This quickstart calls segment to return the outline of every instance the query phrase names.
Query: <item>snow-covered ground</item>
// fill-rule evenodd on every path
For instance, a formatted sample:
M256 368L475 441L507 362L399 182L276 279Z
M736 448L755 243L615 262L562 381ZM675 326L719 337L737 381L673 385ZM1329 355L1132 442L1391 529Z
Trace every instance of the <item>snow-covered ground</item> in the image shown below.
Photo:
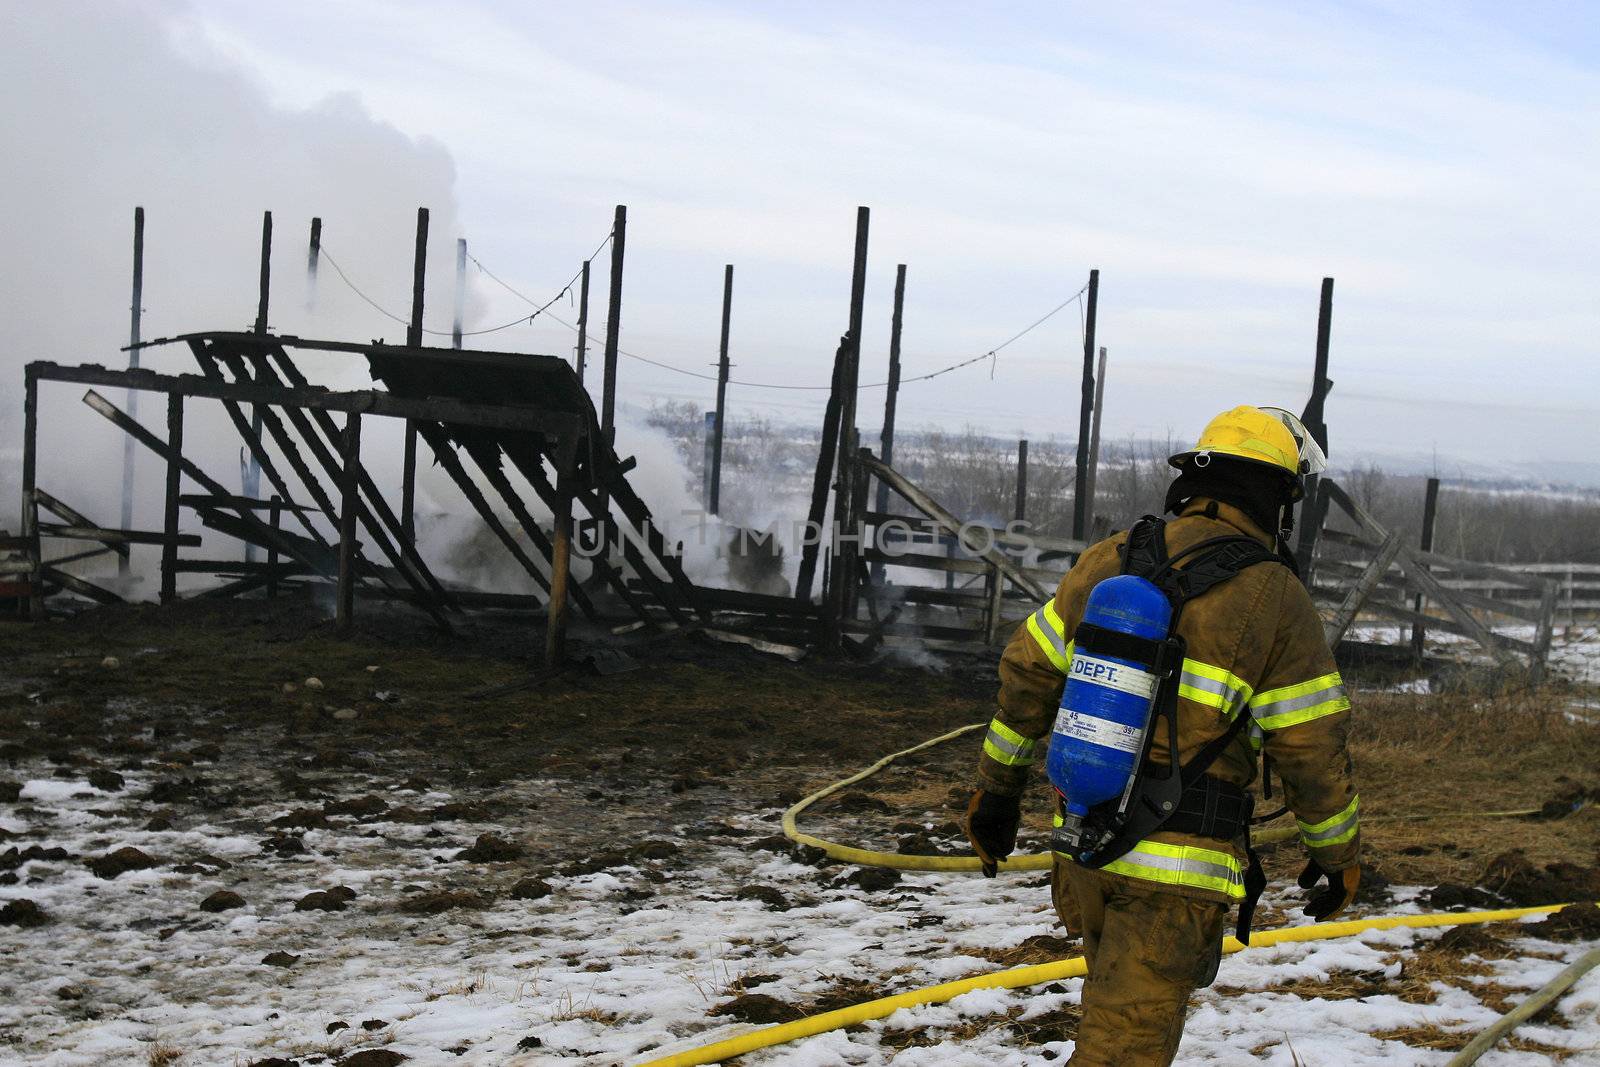
M0 1063L53 1065L146 1064L157 1041L183 1064L247 1064L276 1055L302 1063L330 1062L357 1049L387 1047L416 1064L626 1064L727 1037L753 1025L708 1014L740 992L803 1005L845 987L880 996L997 968L983 953L1057 931L1040 874L987 880L974 875L910 874L867 890L849 880L860 869L807 866L770 847L780 812L661 806L637 812L627 838L592 842L592 851L626 850L588 873L549 873L579 855L552 854L540 824L581 818L597 801L547 779L503 782L496 797L529 814L522 823L465 821L442 814L431 827L399 818L462 798L394 786L394 777L344 771L316 782L344 798L375 795L384 802L303 831L304 852L266 847L266 824L293 808L173 806L174 829L149 829L151 773L130 772L125 789L110 794L34 761L11 772L25 783L18 800L0 804L1 847L65 848L69 858L28 860L0 890L0 903L29 898L53 920L44 926L0 929ZM1418 1026L1475 1032L1498 1015L1470 992L1440 982L1433 1003L1409 1003L1391 995L1311 1000L1273 987L1350 972L1395 979L1410 954L1442 932L1387 931L1353 939L1254 950L1224 959L1216 987L1198 995L1179 1063L1443 1064L1449 1056L1373 1035ZM1072 980L1041 991L986 991L745 1057L750 1065L1022 1065L1064 1060L1070 1041L1025 1044L1015 1025L1078 1002L1082 983ZM1527 1024L1518 1035L1576 1054L1568 1063L1600 1063L1600 971L1589 973L1557 1006L1569 1025ZM1535 989L1590 945L1524 941L1520 957L1488 962L1485 980L1513 990ZM486 830L525 845L530 856L493 864L453 859ZM82 862L123 846L139 847L160 865L102 879ZM294 910L305 893L343 885L356 893L344 911ZM443 889L470 905L432 914L401 908ZM1486 1067L1549 1063L1545 1054L1499 1050L1482 1060ZM238 892L244 905L210 914L197 906L219 888ZM518 900L509 887L537 869L550 891L525 883ZM1289 911L1295 900L1278 892L1267 903ZM1391 911L1417 910L1403 891Z

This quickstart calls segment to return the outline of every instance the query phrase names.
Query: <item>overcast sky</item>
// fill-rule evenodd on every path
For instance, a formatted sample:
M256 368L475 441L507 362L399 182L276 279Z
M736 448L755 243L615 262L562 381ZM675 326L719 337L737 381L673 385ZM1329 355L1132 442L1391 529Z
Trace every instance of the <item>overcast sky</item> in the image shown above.
M736 380L825 386L833 348L847 321L852 229L858 203L873 208L863 380L882 379L895 263L908 264L904 364L909 376L988 350L1078 290L1091 267L1101 268L1100 341L1110 349L1107 434L1189 437L1215 410L1243 401L1301 406L1310 382L1320 278L1334 276L1332 451L1480 463L1595 462L1600 224L1600 26L1590 5L850 4L260 2L213 0L197 4L7 5L8 21L46 21L69 57L79 36L102 46L81 80L115 94L150 79L225 84L249 104L261 128L221 131L165 114L139 113L168 151L145 158L136 188L99 182L62 210L122 219L170 176L186 187L213 148L255 161L236 183L213 170L183 232L232 232L240 321L190 321L178 292L214 285L217 263L187 252L167 263L158 287L177 329L241 325L253 310L253 232L267 206L297 243L312 212L325 214L330 246L380 304L407 308L412 194L436 210L432 258L446 267L458 234L489 269L532 297L552 296L606 233L615 203L630 207L622 347L701 372L715 359L723 263L735 263L733 342ZM1030 436L1075 435L1081 337L1074 307L986 363L904 389L901 420ZM11 85L7 108L34 107L90 166L119 167L79 118L107 105ZM711 401L712 384L624 360L622 397L643 405L655 396ZM731 409L815 422L824 393L733 387ZM126 270L126 222L53 253L108 275ZM567 353L573 336L552 322L490 334L484 346ZM471 326L505 322L524 305L474 270ZM401 330L365 306L350 306L337 327L360 339ZM28 214L39 192L26 170L7 181L7 212ZM449 278L430 277L430 326L448 327ZM96 25L110 18L149 30L119 50ZM875 434L882 391L864 394L861 426ZM318 123L323 134L279 136ZM330 114L349 125L325 136Z

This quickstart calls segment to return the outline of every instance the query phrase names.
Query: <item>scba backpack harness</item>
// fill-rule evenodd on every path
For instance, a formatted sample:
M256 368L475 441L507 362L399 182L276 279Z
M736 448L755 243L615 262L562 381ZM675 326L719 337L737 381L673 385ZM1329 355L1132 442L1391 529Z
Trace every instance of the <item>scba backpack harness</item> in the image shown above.
M1049 772L1062 808L1063 820L1052 836L1052 850L1090 868L1102 868L1158 830L1231 840L1246 834L1247 867L1237 929L1238 939L1248 944L1251 916L1266 882L1259 859L1247 840L1255 800L1249 791L1205 773L1246 726L1250 717L1242 708L1225 730L1183 765L1157 764L1150 757L1158 717L1166 720L1167 750L1175 763L1178 752L1178 690L1187 646L1177 630L1185 604L1256 564L1289 562L1253 538L1237 534L1204 540L1168 557L1164 519L1147 515L1133 526L1121 551L1121 575L1104 580L1092 590L1082 621L1074 634L1073 660L1050 748Z

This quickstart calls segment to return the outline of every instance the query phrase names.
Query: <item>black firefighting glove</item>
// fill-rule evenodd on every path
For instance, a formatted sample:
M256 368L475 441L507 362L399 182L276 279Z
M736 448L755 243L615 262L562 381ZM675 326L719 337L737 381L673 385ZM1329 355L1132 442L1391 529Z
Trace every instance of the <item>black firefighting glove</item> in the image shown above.
M973 795L967 808L966 835L980 861L983 874L991 879L996 876L999 862L1011 854L1015 847L1017 834L1021 818L1021 797L999 795L980 788Z
M1333 872L1325 871L1313 858L1298 876L1297 883L1301 889L1311 891L1325 878L1326 886L1311 893L1303 913L1318 922L1330 920L1343 912L1352 902L1358 890L1360 881L1360 865L1353 865L1341 871Z

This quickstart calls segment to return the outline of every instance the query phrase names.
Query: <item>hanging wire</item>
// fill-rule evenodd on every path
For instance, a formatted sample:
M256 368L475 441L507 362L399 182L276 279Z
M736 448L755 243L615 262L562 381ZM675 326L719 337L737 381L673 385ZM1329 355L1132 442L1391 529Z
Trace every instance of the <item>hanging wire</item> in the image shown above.
M468 257L484 274L528 304L536 308L534 312L495 326L460 332L461 337L477 336L494 333L519 325L531 325L538 316L568 293L581 275L581 269L548 301L541 305L512 287L490 271L475 257L469 253ZM320 246L320 255L328 261L344 284L361 299L379 313L402 325L410 327L410 321L382 306L354 283L330 253L325 244ZM432 329L423 325L420 332L436 336L455 336L457 331ZM613 238L609 232L606 237L588 258L593 259Z
M1086 281L1080 289L1024 328L987 351L930 372L900 379L901 385L929 380L986 360L990 361L990 377L993 378L999 353L1049 320L1070 305L1078 304L1081 335L1084 331L1082 299L1089 286ZM463 337L493 333L521 324L531 324L541 315L576 333L577 326L549 312L549 308L569 293L582 274L581 267L552 298L542 304L524 294L495 274L469 252L467 257L484 274L508 292L535 308L533 312L497 326L461 333ZM409 329L410 321L383 307L355 285L323 244L320 251L347 287L375 310ZM718 376L688 369L640 355L618 347L619 355L678 374L712 382L719 381ZM743 387L791 391L829 391L832 385L804 385L749 381L730 378L727 383ZM593 260L613 239L614 232L607 235L586 260ZM858 389L886 388L888 381L859 384ZM454 331L442 331L423 327L422 332L433 335L454 335ZM607 343L603 337L592 337L592 341L597 348Z
M900 385L928 380L985 360L995 360L999 352L1019 340L1075 302L1080 304L1088 286L1086 282L1078 291L1027 326L998 345L980 354L939 369L919 375L900 378ZM619 348L617 354L685 376L716 382L717 376L688 369L659 361ZM833 389L831 385L801 385L746 381L729 378L729 384L745 387L793 391L825 391ZM577 327L552 314L547 313L546 317L575 332ZM859 389L886 388L889 382L860 383ZM605 338L591 337L591 342L598 346L604 345Z

